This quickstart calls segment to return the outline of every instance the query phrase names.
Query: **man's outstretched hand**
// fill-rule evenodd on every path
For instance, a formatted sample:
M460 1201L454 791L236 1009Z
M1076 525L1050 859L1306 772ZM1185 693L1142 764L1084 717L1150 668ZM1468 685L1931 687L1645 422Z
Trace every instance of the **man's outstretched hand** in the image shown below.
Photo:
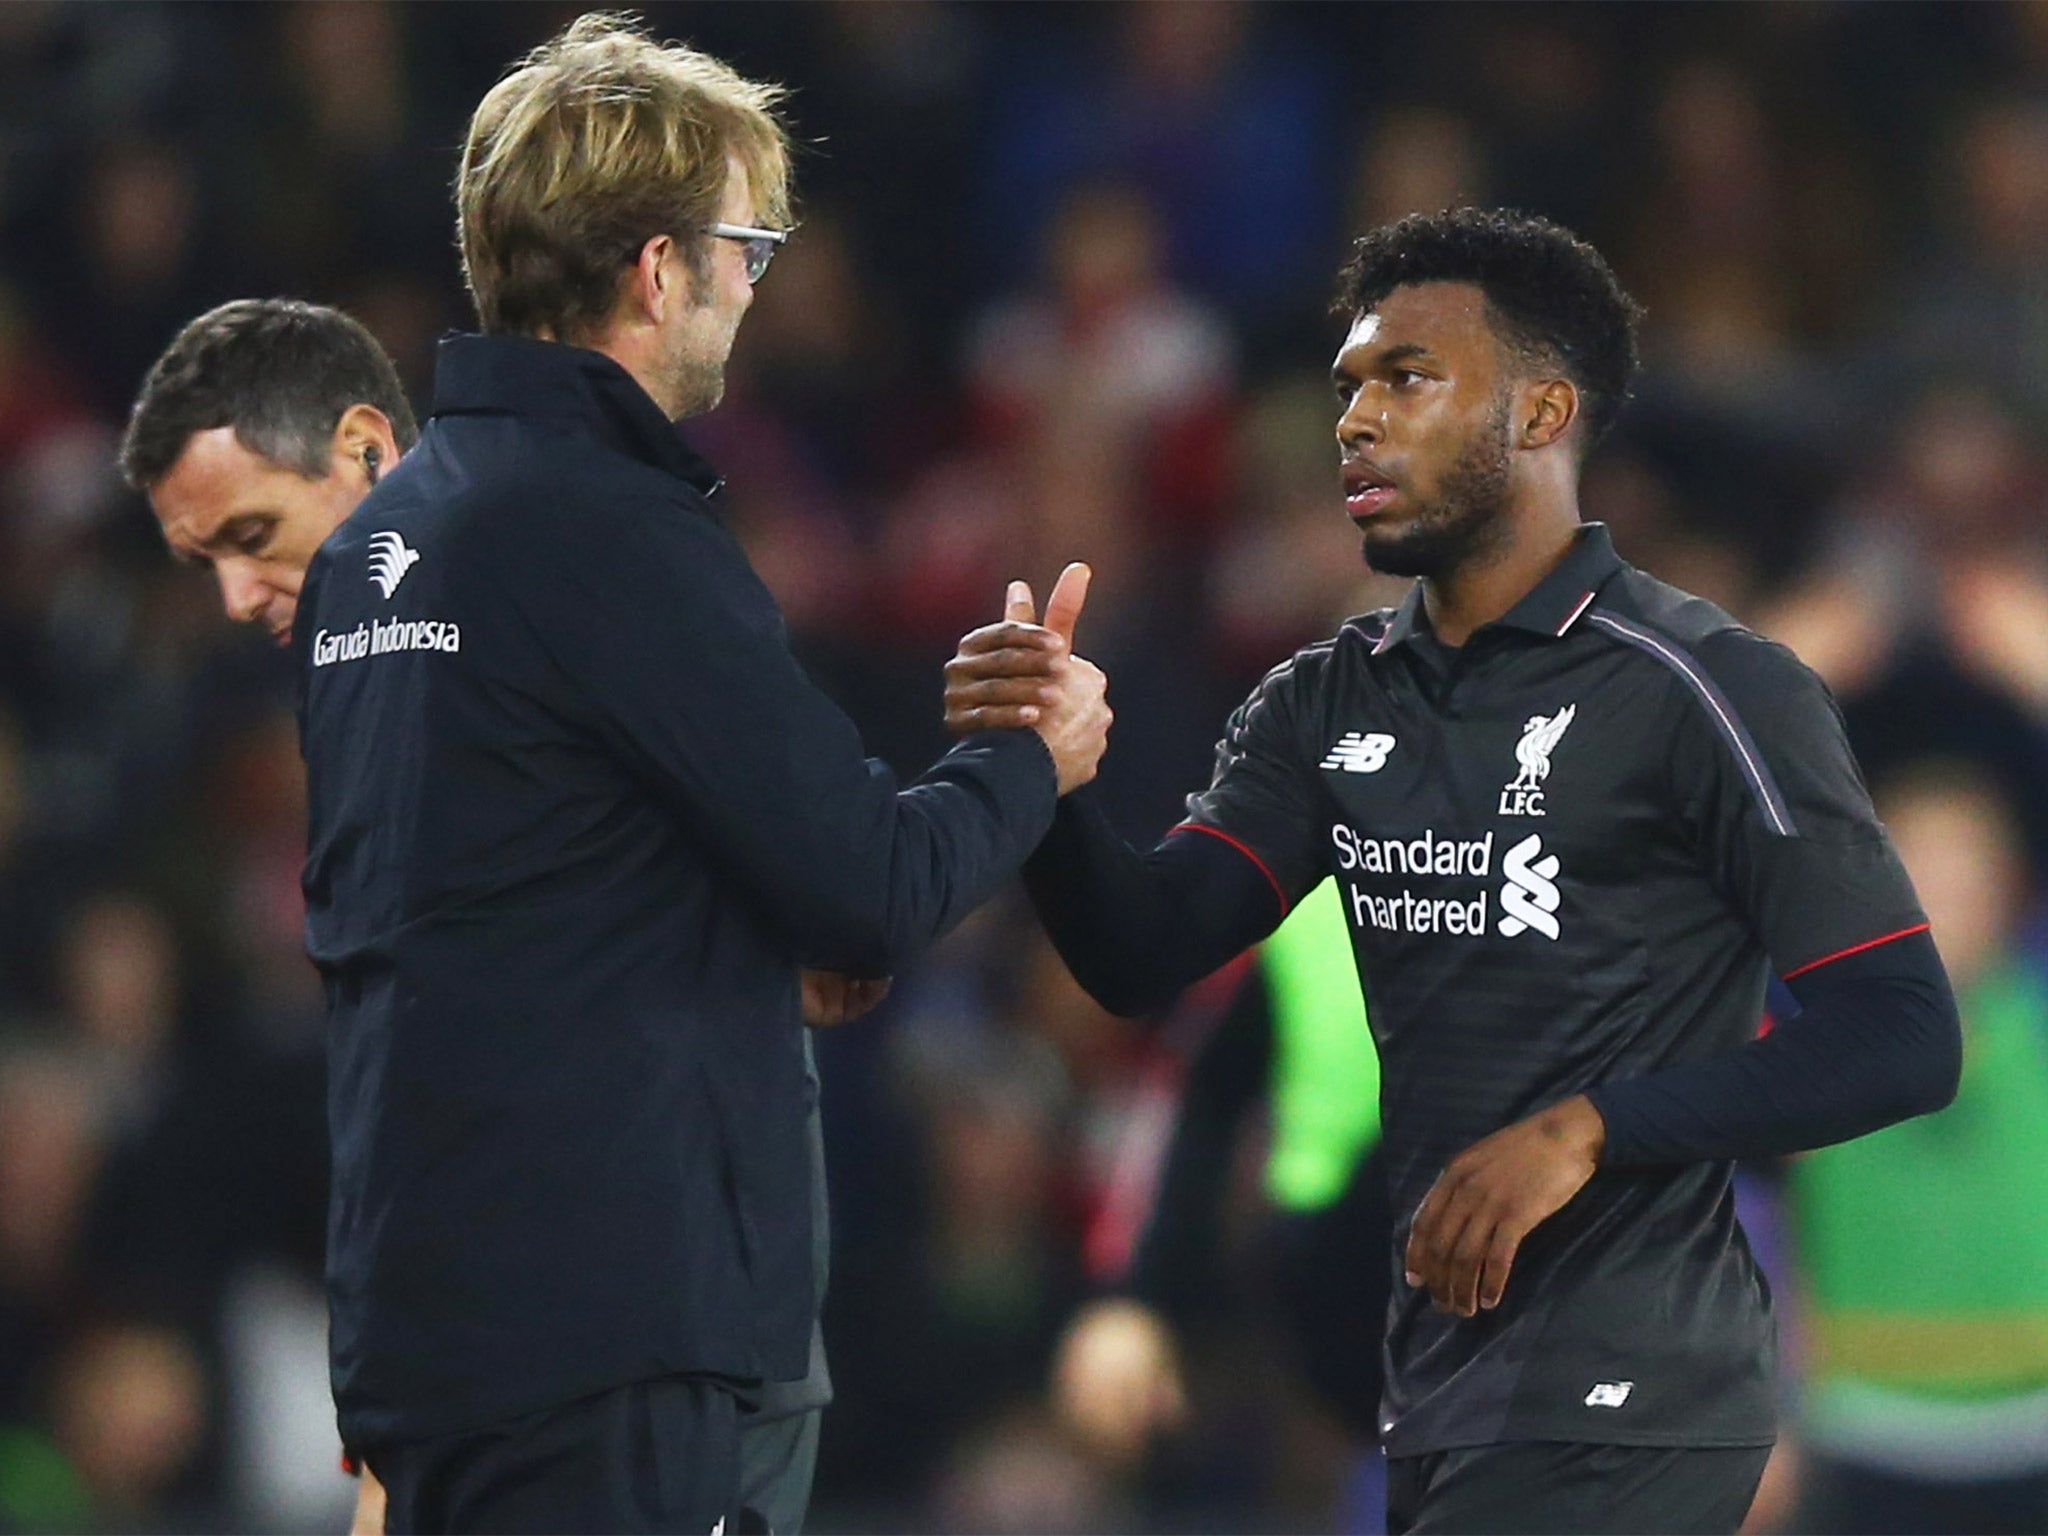
M1453 1158L1423 1200L1412 1223L1405 1253L1406 1278L1410 1285L1427 1287L1437 1308L1464 1318L1499 1305L1519 1246L1529 1232L1568 1203L1592 1176L1604 1147L1605 1125L1592 1103L1581 1094L1494 1133Z
M945 669L945 717L947 730L959 736L982 730L1028 728L1037 730L1053 756L1062 795L1095 777L1113 716L1106 702L1106 678L1093 664L1072 654L1072 635L1085 601L1091 570L1084 563L1066 566L1047 601L1044 624L1037 622L1035 601L1028 584L1018 580L1009 584L1004 621L971 631Z
M879 1004L887 995L891 985L891 978L859 978L838 973L806 970L801 973L802 1022L812 1028L834 1026L857 1019Z

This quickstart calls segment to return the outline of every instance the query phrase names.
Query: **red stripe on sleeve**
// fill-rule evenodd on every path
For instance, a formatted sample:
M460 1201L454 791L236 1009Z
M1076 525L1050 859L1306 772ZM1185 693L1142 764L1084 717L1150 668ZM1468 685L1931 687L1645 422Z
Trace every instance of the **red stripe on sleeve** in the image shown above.
M1251 860L1272 887L1284 918L1291 906L1279 881L1264 860L1246 844L1234 837L1216 828L1195 822L1184 822L1172 829L1174 832L1191 831L1200 832L1218 838Z
M1915 934L1928 931L1930 925L1925 922L1853 945L1805 964L1785 974L1782 979L1787 982L1799 976L1832 962L1894 941Z

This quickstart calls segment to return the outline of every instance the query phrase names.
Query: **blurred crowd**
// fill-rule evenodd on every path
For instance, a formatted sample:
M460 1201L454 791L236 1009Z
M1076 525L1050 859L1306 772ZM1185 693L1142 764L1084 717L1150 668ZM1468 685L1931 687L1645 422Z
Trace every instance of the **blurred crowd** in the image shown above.
M835 3L647 6L655 26L793 88L801 223L742 328L727 403L690 434L730 478L729 511L815 673L902 771L939 752L939 667L962 631L997 617L1004 582L1086 557L1097 573L1079 645L1108 671L1118 719L1102 785L1125 831L1147 841L1174 821L1228 710L1269 665L1390 593L1365 573L1335 483L1329 294L1349 236L1408 211L1495 202L1551 215L1596 242L1649 310L1644 384L1584 488L1624 555L1789 644L1830 681L1955 972L1970 1040L1963 1100L1938 1120L1751 1179L1749 1197L1789 1315L1788 1448L1755 1521L1873 1520L1916 1485L2048 1499L2048 962L2036 905L2048 867L2048 6L1813 3L1696 6ZM575 13L562 5L17 3L0 6L0 1530L339 1529L352 1496L336 1465L319 1287L324 1152L319 987L300 950L301 775L284 657L224 624L206 576L177 567L113 464L113 444L144 369L185 319L225 298L285 293L342 305L375 330L424 406L437 334L467 326L448 195L462 123L503 65ZM1274 1330L1257 1117L1221 1178L1203 1295L1178 1330L1174 1389L1113 1433L1054 1388L1062 1334L1091 1299L1119 1288L1186 1054L1223 1005L1197 995L1162 1030L1137 1031L1093 1007L1013 900L984 911L908 975L873 1020L819 1038L836 1236L827 1331L839 1396L825 1423L815 1530L1371 1529L1370 1464Z

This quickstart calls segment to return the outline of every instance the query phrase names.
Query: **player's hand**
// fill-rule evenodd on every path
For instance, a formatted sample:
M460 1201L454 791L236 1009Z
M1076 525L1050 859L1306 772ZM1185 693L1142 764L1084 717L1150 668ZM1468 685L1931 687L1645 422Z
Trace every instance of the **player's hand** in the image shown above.
M813 1028L839 1025L861 1017L880 1003L890 991L891 978L859 978L838 973L806 970L801 973L802 1023Z
M366 1466L359 1473L359 1491L351 1526L350 1536L383 1536L386 1528L386 1490Z
M1044 626L1037 625L1035 602L1026 582L1010 583L1004 622L971 632L946 668L946 724L955 735L986 729L1031 727L1039 732L1054 759L1061 796L1093 778L1104 751L1113 716L1106 701L1106 677L1091 663L1071 653L1072 634L1084 603L1091 572L1085 564L1075 563L1064 569L1047 604Z
M1155 1312L1135 1300L1115 1298L1093 1302L1078 1313L1060 1342L1054 1368L1054 1397L1057 1413L1079 1439L1115 1467L1136 1464L1158 1434L1178 1426L1186 1419L1187 1406L1178 1354L1171 1331Z
M945 666L945 720L948 731L959 736L982 730L1036 727L1058 697L1057 672L1071 650L1074 629L1084 602L1091 574L1086 564L1074 563L1063 571L1047 604L1046 623L1038 624L1030 586L1021 580L1009 583L1004 621L974 630L962 639L956 657Z
M1411 1286L1425 1286L1437 1308L1464 1318L1499 1305L1519 1246L1530 1231L1569 1202L1592 1176L1604 1145L1605 1125L1591 1101L1580 1094L1488 1136L1452 1159L1425 1197L1412 1223L1405 1253L1406 1279Z

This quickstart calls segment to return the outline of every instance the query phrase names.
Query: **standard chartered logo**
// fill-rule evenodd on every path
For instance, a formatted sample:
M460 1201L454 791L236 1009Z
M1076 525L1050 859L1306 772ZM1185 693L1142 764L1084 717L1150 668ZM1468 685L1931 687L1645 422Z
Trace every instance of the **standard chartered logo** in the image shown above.
M1507 850L1502 858L1502 872L1506 882L1501 893L1502 914L1498 923L1498 933L1512 938L1532 929L1555 942L1561 933L1555 915L1562 899L1555 880L1560 868L1556 855L1542 856L1541 837L1533 834Z
M1484 937L1492 931L1510 939L1534 931L1555 942L1559 937L1559 859L1544 853L1540 835L1530 835L1500 854L1499 916L1494 913L1495 833L1468 840L1440 836L1432 827L1410 838L1375 837L1338 823L1330 828L1335 862L1347 892L1352 924L1360 930Z

